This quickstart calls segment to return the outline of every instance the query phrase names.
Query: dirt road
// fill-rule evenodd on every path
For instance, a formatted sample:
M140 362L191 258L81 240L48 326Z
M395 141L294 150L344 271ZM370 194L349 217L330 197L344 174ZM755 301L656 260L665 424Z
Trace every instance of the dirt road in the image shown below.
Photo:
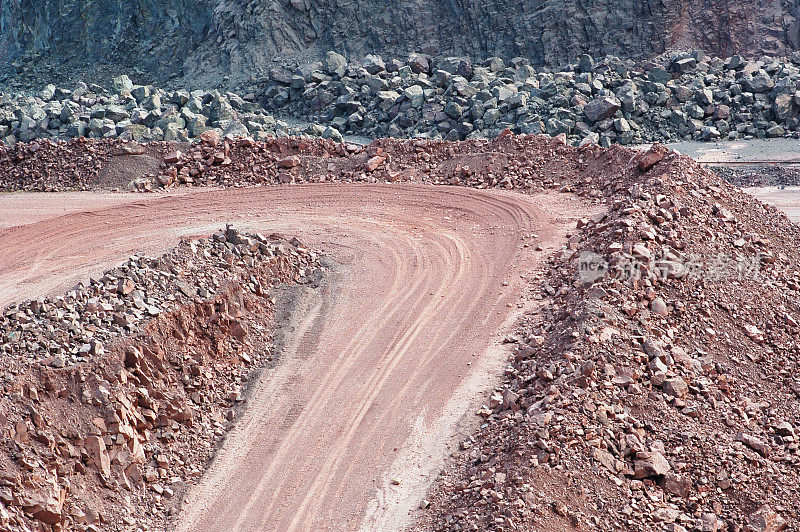
M787 187L783 188L773 187L753 187L744 190L763 202L772 204L785 213L792 220L797 223L800 223L800 187Z
M62 209L64 198L35 197L38 211L28 224L9 218L27 209L21 195L0 197L0 281L0 307L14 300L59 291L135 252L159 252L173 245L180 235L205 234L229 221L244 229L295 234L313 247L324 249L336 263L328 284L299 311L279 366L263 375L248 400L248 408L221 448L210 470L189 494L176 528L180 530L395 530L403 525L443 462L463 414L474 407L501 367L506 354L499 348L496 330L534 302L527 300L528 273L536 269L543 257L563 244L565 234L587 210L575 200L556 194L529 196L446 187L381 185L311 185L288 187L195 192L173 196L140 196L71 213ZM13 198L17 211L2 207Z
M744 163L758 161L771 161L794 162L800 161L800 143L797 139L785 138L775 138L771 139L750 139L746 140L709 142L699 141L685 141L669 144L669 147L693 158L701 163Z

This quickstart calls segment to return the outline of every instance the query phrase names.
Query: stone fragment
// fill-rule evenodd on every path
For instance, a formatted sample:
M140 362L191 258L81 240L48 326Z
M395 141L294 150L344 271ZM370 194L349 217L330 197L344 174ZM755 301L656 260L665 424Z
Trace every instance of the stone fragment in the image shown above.
M300 166L301 162L299 156L290 156L279 161L277 165L281 168L290 169Z
M133 88L133 84L129 77L123 74L117 77L113 78L112 82L112 86L115 92L119 93L130 92Z
M89 455L91 464L95 466L105 477L110 477L111 473L109 456L103 438L99 436L89 436L84 439L84 447Z
M345 74L347 67L347 59L342 55L333 51L329 51L324 55L323 63L326 73L341 77Z
M667 316L669 313L668 308L666 304L662 298L658 297L651 302L651 310L654 315L661 316Z
M635 479L641 479L649 477L659 477L665 475L671 470L671 466L664 456L659 452L643 452L638 454L634 464L634 473L633 475Z
M375 75L385 70L385 64L383 60L380 56L372 54L368 54L363 60L362 65L369 74Z
M788 523L783 517L778 514L768 505L764 505L750 515L746 517L747 524L750 530L754 532L779 532L787 529Z
M583 112L586 117L592 122L597 122L612 117L621 107L621 103L616 97L602 97L591 101L584 107Z
M742 442L746 446L757 452L763 456L768 456L770 453L770 448L768 442L756 436L746 433L738 433L735 440Z
M685 399L688 394L689 389L687 383L680 377L671 377L673 378L666 379L662 385L662 388L665 394L672 396L678 399Z
M668 493L675 495L682 498L686 498L690 495L692 484L690 480L685 477L672 472L664 473L664 478L660 480L660 486Z

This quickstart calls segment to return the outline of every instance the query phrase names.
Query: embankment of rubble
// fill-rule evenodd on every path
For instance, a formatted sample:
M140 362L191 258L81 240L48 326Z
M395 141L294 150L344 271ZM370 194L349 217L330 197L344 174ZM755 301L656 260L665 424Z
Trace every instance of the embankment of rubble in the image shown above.
M480 529L551 530L573 527L594 530L797 530L800 507L800 427L797 335L800 331L800 229L772 206L765 206L687 158L656 147L650 152L579 150L570 153L588 162L585 173L569 185L577 194L604 197L609 212L581 221L564 252L554 257L539 295L545 306L522 321L518 335L507 340L518 344L503 385L479 412L487 420L478 433L463 442L458 457L436 484L422 519L427 528L439 530L476 530Z
M150 187L211 184L228 186L333 181L413 181L480 188L504 188L527 192L548 188L571 192L607 206L607 212L579 222L566 247L552 259L547 278L535 296L543 300L543 309L524 318L518 334L508 339L517 346L503 385L481 411L486 425L462 444L463 451L433 489L421 521L429 528L447 530L510 528L535 530L578 525L589 529L764 530L796 529L800 500L798 336L800 317L800 229L777 210L760 203L689 159L657 145L647 152L592 146L573 148L563 139L503 133L495 139L459 142L379 140L364 148L306 138L262 142L224 139L212 134L172 155L147 182ZM30 153L13 168L22 176L38 163ZM79 153L92 143L71 144ZM40 150L57 149L44 142Z
M245 400L248 383L278 357L272 342L276 310L275 288L279 285L317 285L324 275L316 254L278 236L246 235L229 228L209 238L186 240L169 253L154 259L133 257L123 265L80 285L61 296L27 301L5 308L0 319L0 367L4 378L0 388L0 428L5 435L0 450L0 524L4 529L115 530L134 524L164 527L165 519L176 512L186 488L202 475L226 431L232 426Z

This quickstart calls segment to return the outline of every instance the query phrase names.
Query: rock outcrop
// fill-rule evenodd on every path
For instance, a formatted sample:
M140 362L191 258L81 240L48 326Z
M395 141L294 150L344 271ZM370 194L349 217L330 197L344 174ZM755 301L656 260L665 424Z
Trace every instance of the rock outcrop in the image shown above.
M337 49L353 60L371 53L393 56L415 51L439 55L526 57L536 64L560 64L585 52L597 56L612 54L628 57L650 56L674 48L702 48L713 55L750 54L784 55L787 50L798 49L800 30L796 18L799 6L793 1L757 2L710 0L688 3L677 0L567 0L563 1L469 0L407 0L399 2L368 0L181 0L122 2L107 0L69 2L21 0L17 2L0 1L0 56L9 57L5 75L36 77L38 68L68 74L81 65L135 66L161 80L185 74L186 81L203 84L250 79L262 75L274 60L302 60L320 57L326 50Z

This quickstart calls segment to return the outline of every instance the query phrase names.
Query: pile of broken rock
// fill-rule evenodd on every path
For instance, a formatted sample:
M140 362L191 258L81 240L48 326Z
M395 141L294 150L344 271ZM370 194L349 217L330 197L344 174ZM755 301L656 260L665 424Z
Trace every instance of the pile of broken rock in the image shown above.
M138 257L55 298L41 298L7 307L0 318L0 434L0 528L18 530L94 530L133 524L163 526L190 482L199 477L245 398L247 383L259 369L273 362L275 355L271 341L275 301L272 289L277 283L318 285L323 274L317 253L303 248L297 240L244 234L229 228L209 238L185 240L171 252L154 259Z
M554 526L574 526L582 529L775 531L797 526L800 509L800 353L796 338L800 331L800 229L772 207L764 206L687 159L657 146L643 156L619 149L605 154L589 148L580 153L586 163L581 177L564 182L564 189L604 200L610 210L580 222L562 253L555 258L534 297L541 300L540 308L525 317L517 335L507 339L517 344L502 386L480 412L487 420L478 433L463 442L455 464L444 473L426 503L428 526L442 530L537 530ZM584 268L588 260L601 267Z
M682 156L657 145L643 153L621 147L569 146L567 139L502 133L496 139L460 142L384 139L362 148L318 139L230 140L208 133L203 141L169 158L159 173L177 183L233 185L342 181L408 181L533 192L547 189L578 194L605 207L602 214L580 221L561 253L556 255L533 296L541 300L539 310L524 317L518 333L508 340L516 345L502 386L481 411L486 424L464 443L455 461L436 484L423 517L431 528L446 530L533 529L574 526L599 530L778 530L797 526L800 509L800 360L796 338L800 331L800 229L774 208L763 205ZM153 442L178 446L144 468L145 482L164 509L166 486L178 493L168 466L184 457L193 431L177 418L150 434ZM216 370L179 358L165 373L189 388L169 413L182 419L182 404L199 405L190 396ZM0 411L14 428L28 407L15 406L16 418L6 415L7 404L37 406L20 379L5 384L16 403L0 403ZM37 172L36 159L16 147L0 153L0 158L23 155L12 171L24 177ZM36 459L88 466L89 455L67 459L41 449ZM151 367L160 356L145 350L146 342L131 359ZM38 400L61 393L58 382L36 386ZM88 159L88 145L100 152L109 141L69 145ZM27 413L25 431L37 435L36 415ZM118 274L103 285L120 299ZM31 462L13 446L16 468ZM60 453L62 439L76 447L67 431L53 441ZM76 363L80 354L65 350L64 365ZM149 294L131 312L147 313ZM123 365L125 351L104 349ZM36 347L40 360L51 344L49 339ZM103 378L118 387L118 372ZM57 145L42 141L42 150L53 152ZM166 392L163 397L149 396L166 409ZM37 314L27 305L21 309L31 319ZM132 403L148 409L146 397ZM148 322L162 323L168 311ZM78 371L49 367L46 372ZM125 378L138 373L125 369Z
M371 138L400 137L456 140L495 137L505 129L524 134L566 134L571 143L632 144L692 139L703 140L797 136L800 125L800 51L786 60L770 57L747 59L737 56L717 59L699 51L672 53L645 63L609 56L596 60L586 54L559 68L535 68L528 59L491 57L479 62L461 57L435 57L416 53L401 59L368 55L362 62L352 62L332 50L319 62L273 67L266 82L243 95L217 90L166 90L148 85L135 85L125 74L113 79L111 90L79 83L69 88L48 85L36 93L0 94L0 145L46 138L121 138L126 140L186 142L212 130L223 136L246 137L256 140L300 134L339 141L347 134Z

